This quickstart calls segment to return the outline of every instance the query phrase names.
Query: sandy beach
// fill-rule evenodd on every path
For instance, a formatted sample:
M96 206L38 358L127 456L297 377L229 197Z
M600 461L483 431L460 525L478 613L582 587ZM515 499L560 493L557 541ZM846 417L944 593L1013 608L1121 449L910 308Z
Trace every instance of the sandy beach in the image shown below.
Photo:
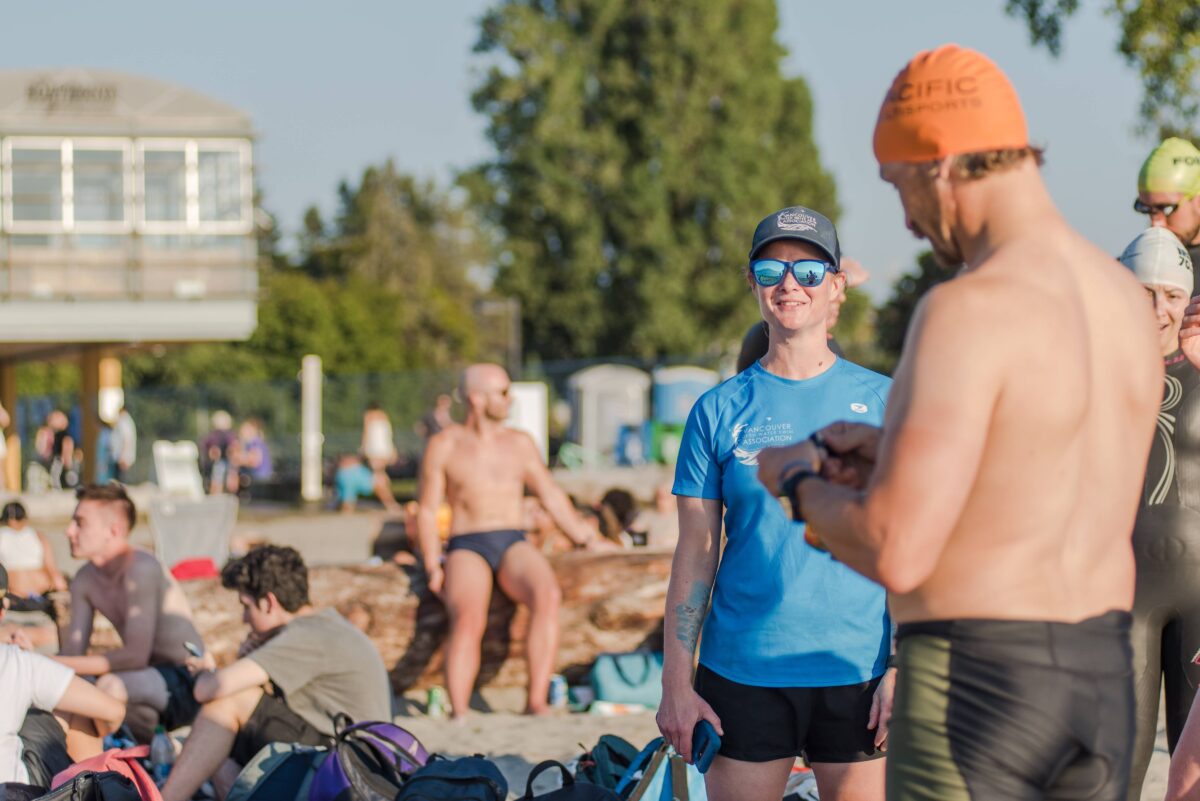
M480 753L497 763L510 783L510 799L522 796L530 769L546 758L568 763L607 732L621 736L640 748L658 734L653 713L608 717L576 713L534 719L518 714L525 700L518 690L485 688L480 695L491 712L477 712L464 726L423 715L424 694L414 693L399 700L397 723L413 732L430 751L456 757ZM373 510L349 514L242 512L234 533L251 540L265 540L299 548L310 565L351 563L365 561L385 516ZM1160 727L1156 746L1142 795L1143 801L1160 801L1164 797L1169 759L1166 748L1165 730ZM36 520L37 527L47 534L62 564L72 573L78 563L70 557L62 531L66 521ZM142 520L134 533L134 543L153 547L149 524ZM534 789L542 793L554 784L551 778L543 778Z
M606 717L584 714L565 714L533 719L516 713L524 699L519 691L492 691L484 689L483 698L496 711L476 714L464 725L427 718L422 714L419 694L404 699L402 713L395 721L416 735L429 751L455 756L481 753L499 766L509 782L510 798L519 798L524 794L526 780L531 769L542 760L555 759L565 764L596 742L602 734L617 734L639 748L658 735L653 713ZM1143 801L1160 801L1164 798L1169 759L1166 747L1165 730L1160 727L1155 750L1141 797ZM535 792L545 792L556 784L544 776L535 785Z

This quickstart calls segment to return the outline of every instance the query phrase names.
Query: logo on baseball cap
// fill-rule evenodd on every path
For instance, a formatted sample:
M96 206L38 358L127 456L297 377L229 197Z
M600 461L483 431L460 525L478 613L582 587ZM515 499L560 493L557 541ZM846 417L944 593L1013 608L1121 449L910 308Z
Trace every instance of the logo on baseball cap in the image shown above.
M815 246L824 252L833 265L840 268L840 247L835 227L829 219L820 213L802 206L793 206L778 211L764 218L756 227L748 259L753 260L764 246L771 242L779 240L797 240L806 242Z

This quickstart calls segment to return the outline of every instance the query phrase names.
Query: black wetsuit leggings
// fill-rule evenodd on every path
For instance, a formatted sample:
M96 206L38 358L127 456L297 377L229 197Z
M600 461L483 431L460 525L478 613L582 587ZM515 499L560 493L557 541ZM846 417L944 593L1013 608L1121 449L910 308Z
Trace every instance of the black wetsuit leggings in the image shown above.
M1131 633L1137 706L1137 732L1128 799L1140 799L1143 782L1154 749L1160 701L1165 688L1165 709L1168 746L1172 754L1187 718L1200 680L1200 666L1190 663L1200 646L1200 515L1180 507L1165 505L1142 508L1134 536L1134 547L1137 563L1137 584Z

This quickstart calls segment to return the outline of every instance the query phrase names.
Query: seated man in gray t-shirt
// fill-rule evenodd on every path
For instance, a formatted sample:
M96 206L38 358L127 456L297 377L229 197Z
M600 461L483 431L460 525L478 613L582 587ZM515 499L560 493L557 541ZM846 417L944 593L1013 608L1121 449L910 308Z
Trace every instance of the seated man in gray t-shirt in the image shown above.
M205 780L211 778L220 797L224 798L241 768L267 743L282 742L316 745L326 744L333 733L332 717L342 711L355 720L392 720L392 697L388 676L379 653L367 637L332 610L316 611L309 603L306 567L298 552L288 547L264 546L227 565L221 573L224 587L237 591L250 632L236 662L214 672L200 671L195 680L194 696L203 705L185 745L162 790L163 801L188 801Z

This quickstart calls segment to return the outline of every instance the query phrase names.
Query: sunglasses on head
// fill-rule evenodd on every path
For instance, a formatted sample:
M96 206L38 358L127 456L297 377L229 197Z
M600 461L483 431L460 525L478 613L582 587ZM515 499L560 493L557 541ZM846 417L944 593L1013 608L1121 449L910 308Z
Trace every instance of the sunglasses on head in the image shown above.
M789 262L776 259L763 258L752 261L750 267L754 280L759 286L768 287L775 286L781 283L789 271L800 286L810 288L818 286L822 283L827 272L835 273L839 271L837 267L827 262L814 259L805 259Z
M1161 213L1164 217L1168 217L1172 216L1184 201L1167 204L1146 204L1139 198L1133 202L1133 208L1136 213L1147 215L1153 215Z

